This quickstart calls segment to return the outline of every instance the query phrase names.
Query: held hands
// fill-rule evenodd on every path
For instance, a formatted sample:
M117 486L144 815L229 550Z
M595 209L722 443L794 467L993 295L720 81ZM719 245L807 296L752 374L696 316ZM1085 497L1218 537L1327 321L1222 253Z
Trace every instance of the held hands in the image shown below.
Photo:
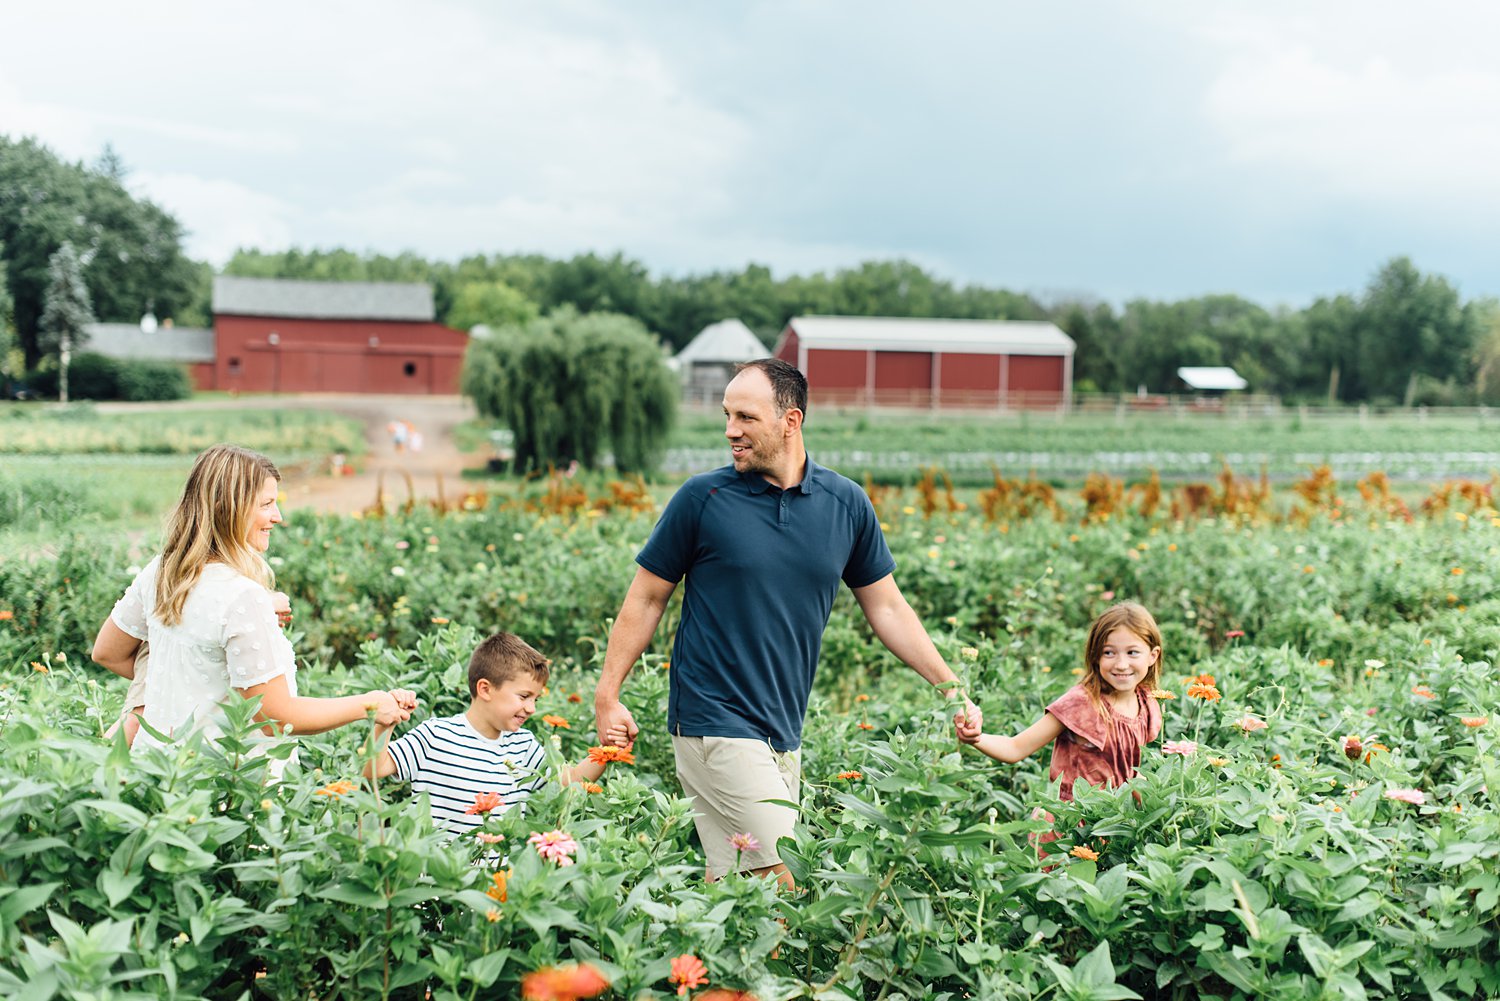
M954 722L957 739L962 743L972 745L978 743L983 733L983 719L982 710L974 704L965 696L963 710L954 714Z
M280 591L276 591L271 594L273 607L279 626L284 629L289 625L292 620L293 616L288 595Z
M375 714L374 718L378 727L389 728L409 719L417 704L417 699L414 693L408 690L398 689L387 691L374 691L367 693L368 705L372 706Z
M630 711L617 699L607 702L596 702L596 727L601 744L630 749L639 731Z

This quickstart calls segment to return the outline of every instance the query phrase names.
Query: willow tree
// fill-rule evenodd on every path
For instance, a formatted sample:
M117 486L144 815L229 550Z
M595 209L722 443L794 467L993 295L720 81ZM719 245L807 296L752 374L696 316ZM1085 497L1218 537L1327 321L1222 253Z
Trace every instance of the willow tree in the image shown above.
M677 411L677 380L665 364L658 341L635 319L607 313L580 314L566 307L525 324L505 326L471 342L464 361L462 388L480 413L508 425L514 436L514 470L521 474L577 461L584 468L598 468L610 452L615 468L625 472L649 471L659 460Z

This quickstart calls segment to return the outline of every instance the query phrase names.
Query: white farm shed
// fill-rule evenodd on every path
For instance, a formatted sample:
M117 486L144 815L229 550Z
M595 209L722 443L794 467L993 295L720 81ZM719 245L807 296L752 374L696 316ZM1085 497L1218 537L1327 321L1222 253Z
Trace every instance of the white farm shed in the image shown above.
M770 356L768 349L740 319L725 319L707 326L673 358L682 378L685 396L690 399L702 398L716 403L733 374L734 365Z
M1200 392L1225 392L1246 390L1248 383L1230 367L1179 367L1176 374L1189 389Z

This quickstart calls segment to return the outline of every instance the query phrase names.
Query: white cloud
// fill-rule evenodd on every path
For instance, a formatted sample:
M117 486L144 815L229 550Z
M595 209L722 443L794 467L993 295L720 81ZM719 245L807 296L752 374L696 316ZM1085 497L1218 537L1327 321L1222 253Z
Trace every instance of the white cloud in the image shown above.
M285 201L230 180L205 178L183 173L157 173L141 171L127 179L133 189L173 213L188 229L185 242L189 255L221 266L241 247L271 250L285 248L295 243L297 209Z

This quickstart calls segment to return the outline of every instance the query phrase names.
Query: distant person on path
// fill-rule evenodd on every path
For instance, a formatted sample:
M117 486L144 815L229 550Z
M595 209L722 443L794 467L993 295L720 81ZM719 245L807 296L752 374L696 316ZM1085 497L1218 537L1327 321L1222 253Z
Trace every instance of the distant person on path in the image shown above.
M856 483L814 463L805 451L801 429L807 404L807 380L794 366L767 358L741 366L722 396L732 464L691 478L675 493L637 559L639 566L611 632L595 702L599 738L605 743L634 739L638 727L619 697L624 681L653 636L678 581L687 581L671 660L668 718L679 780L695 805L695 822L707 859L708 879L718 879L737 867L793 884L777 850L777 839L791 835L797 811L764 800L799 801L802 730L824 630L841 581L850 587L877 636L902 661L952 698L959 695L956 679L891 576L895 566L871 502ZM979 710L965 700L960 731L980 731ZM729 836L749 833L759 845L740 852Z
M295 733L317 733L363 719L373 705L377 722L387 724L407 719L416 702L410 691L375 691L335 698L310 698L297 695L293 647L282 632L272 591L273 575L264 557L272 531L282 520L277 503L280 473L267 457L229 444L212 446L197 457L165 533L162 552L138 574L104 622L93 646L93 660L125 678L133 678L140 645L149 642L150 658L144 686L144 723L172 738L199 728L216 737L224 725L220 705L235 694L262 699L258 718L289 724ZM163 745L143 726L132 743L133 752Z
M388 431L391 436L394 451L399 454L405 452L410 431L409 425L403 420L393 420L388 425Z
M1082 680L1049 705L1041 719L1014 737L968 731L959 738L999 762L1017 763L1051 742L1053 748L1049 777L1060 782L1059 795L1063 801L1073 801L1073 787L1079 778L1096 787L1118 787L1137 774L1143 747L1162 733L1162 714L1153 693L1159 688L1162 664L1162 637L1156 621L1142 605L1126 601L1108 608L1092 624L1085 646L1086 674ZM1044 843L1058 839L1058 833L1050 830L1038 839Z

